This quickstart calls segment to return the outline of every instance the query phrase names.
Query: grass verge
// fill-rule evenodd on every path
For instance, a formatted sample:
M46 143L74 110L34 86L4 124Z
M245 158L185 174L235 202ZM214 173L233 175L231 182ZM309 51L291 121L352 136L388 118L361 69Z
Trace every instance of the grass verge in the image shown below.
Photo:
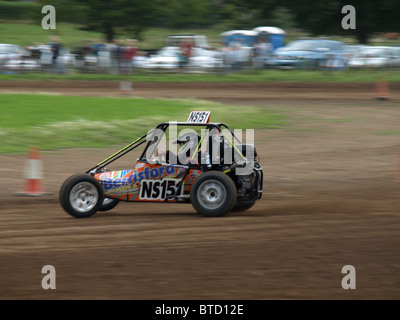
M323 82L330 83L335 82L348 83L357 82L372 83L381 80L385 80L389 82L400 82L400 74L397 69L388 69L338 70L334 71L312 70L272 70L247 70L239 72L191 73L183 73L167 72L161 73L155 72L137 71L131 75L93 74L68 73L64 74L38 73L26 73L0 74L0 80L13 80L24 81L47 80L94 80L119 81L123 80L137 82Z
M206 110L212 112L211 122L223 122L234 128L244 129L275 128L285 125L287 117L281 113L262 108L242 106L232 106L206 101L193 100L122 98L106 98L27 94L0 94L0 153L16 153L25 152L31 146L36 146L44 150L55 150L63 148L98 147L108 147L128 143L146 133L160 122L169 121L186 121L189 112L193 110Z

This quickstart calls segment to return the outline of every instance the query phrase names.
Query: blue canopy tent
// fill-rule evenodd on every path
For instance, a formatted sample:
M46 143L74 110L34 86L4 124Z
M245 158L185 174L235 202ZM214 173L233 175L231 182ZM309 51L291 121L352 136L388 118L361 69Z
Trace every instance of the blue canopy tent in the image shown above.
M225 46L233 46L237 43L244 47L253 47L257 39L257 32L249 30L230 30L232 31L227 31L221 34L222 38L222 40Z

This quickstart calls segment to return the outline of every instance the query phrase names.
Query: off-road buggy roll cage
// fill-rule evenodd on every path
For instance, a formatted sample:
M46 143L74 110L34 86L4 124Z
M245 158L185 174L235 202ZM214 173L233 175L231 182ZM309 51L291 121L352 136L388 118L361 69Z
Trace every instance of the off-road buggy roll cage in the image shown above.
M232 146L232 150L236 153L240 163L234 162L231 164L213 164L212 162L202 163L200 167L203 172L214 170L222 172L230 176L237 186L238 184L238 179L235 173L235 169L248 165L252 166L254 170L258 171L255 184L259 186L258 191L251 199L242 200L238 199L238 204L246 205L260 199L262 195L263 174L261 166L252 159L247 159L244 153L247 151L248 146L242 144L238 137L234 133L225 123L203 123L181 122L164 122L159 124L153 129L146 134L135 140L109 157L105 159L87 171L85 173L92 175L103 171L110 164L138 147L147 142L147 144L138 160L142 162L149 162L145 155L148 149L156 137L157 130L161 130L164 135L168 127L172 125L188 127L201 127L205 128L205 132L210 132L214 129L221 133L226 142ZM190 165L178 165L184 167L186 171L181 180L178 188L181 189L186 176L192 166ZM177 195L166 197L165 202L172 199L183 199L191 197L180 192L178 197ZM203 134L197 145L196 153L199 151L206 134ZM224 129L229 132L237 143L233 141L224 133ZM211 146L208 144L207 152L211 154ZM210 144L210 140L206 143ZM157 145L160 142L156 141ZM257 156L254 153L254 158Z
M165 133L168 127L172 124L172 125L189 127L206 127L205 129L209 131L215 129L223 135L231 145L233 149L239 156L243 161L239 164L235 164L227 168L228 171L224 173L226 173L232 170L237 167L245 167L247 159L241 150L223 133L223 129L227 129L238 143L241 144L241 142L231 129L227 125L223 123L202 123L180 122L165 122L161 123L151 130L146 134L135 140L126 146L107 158L102 161L95 166L85 172L88 174L94 174L101 171L103 169L108 165L128 153L135 149L146 142L148 142L139 159L139 160L143 161L147 161L146 157L145 159L146 152L150 145L154 140L155 134L157 129L161 130ZM204 137L204 134L198 143L197 150L199 150ZM211 169L215 166L211 164L206 166L207 169ZM149 140L149 135L151 135Z

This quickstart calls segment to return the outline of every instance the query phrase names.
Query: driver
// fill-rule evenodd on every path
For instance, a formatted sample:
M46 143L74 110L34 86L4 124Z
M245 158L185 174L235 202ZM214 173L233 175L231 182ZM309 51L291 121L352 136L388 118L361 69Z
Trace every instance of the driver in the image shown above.
M176 156L171 150L166 151L160 148L157 155L161 158L165 158L166 163L176 164L181 165L190 165L192 158L194 163L198 166L198 160L200 156L200 150L198 150L196 155L196 150L201 138L196 132L186 132L178 137L178 138L171 143L177 144L178 152Z
M183 134L176 139L173 143L178 145L178 155L177 159L178 163L185 164L189 164L193 157L195 164L198 164L198 160L200 156L200 152L197 148L199 144L201 138L197 133L193 132L188 132ZM194 153L197 151L197 154Z

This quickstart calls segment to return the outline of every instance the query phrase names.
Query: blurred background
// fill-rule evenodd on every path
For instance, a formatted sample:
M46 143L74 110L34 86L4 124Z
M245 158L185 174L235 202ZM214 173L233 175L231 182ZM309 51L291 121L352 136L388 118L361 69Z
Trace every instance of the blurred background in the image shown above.
M284 0L53 0L49 1L0 1L0 231L0 299L358 299L400 299L400 214L400 138L399 115L400 85L400 1ZM84 172L160 123L167 121L185 121L192 110L211 110L211 122L223 122L233 129L254 129L256 147L265 173L263 198L250 211L233 213L222 219L202 219L189 204L120 203L113 211L100 213L92 219L73 219L62 210L58 197L61 184L74 173ZM13 197L19 191L27 191L26 164L40 159L28 159L30 146L40 148L43 165L43 190L49 195L29 198ZM40 268L52 264L57 270L57 290L42 290ZM357 267L357 290L343 290L341 269L345 264ZM47 14L40 12L45 4L56 8L56 29L43 29L42 23ZM342 29L344 5L353 5L356 11L355 29ZM136 154L121 158L121 169L128 169L136 163Z
M395 0L376 1L372 2L335 0L331 1L257 0L154 0L144 2L140 0L96 1L57 0L51 1L0 1L0 74L24 73L95 74L143 74L159 72L212 73L266 70L273 72L284 69L331 70L353 70L383 68L392 70L400 66L400 3ZM50 4L56 8L56 29L43 29L41 23L46 14L41 12L41 7ZM341 12L343 6L351 4L356 8L356 29L342 29L342 20L347 15Z

